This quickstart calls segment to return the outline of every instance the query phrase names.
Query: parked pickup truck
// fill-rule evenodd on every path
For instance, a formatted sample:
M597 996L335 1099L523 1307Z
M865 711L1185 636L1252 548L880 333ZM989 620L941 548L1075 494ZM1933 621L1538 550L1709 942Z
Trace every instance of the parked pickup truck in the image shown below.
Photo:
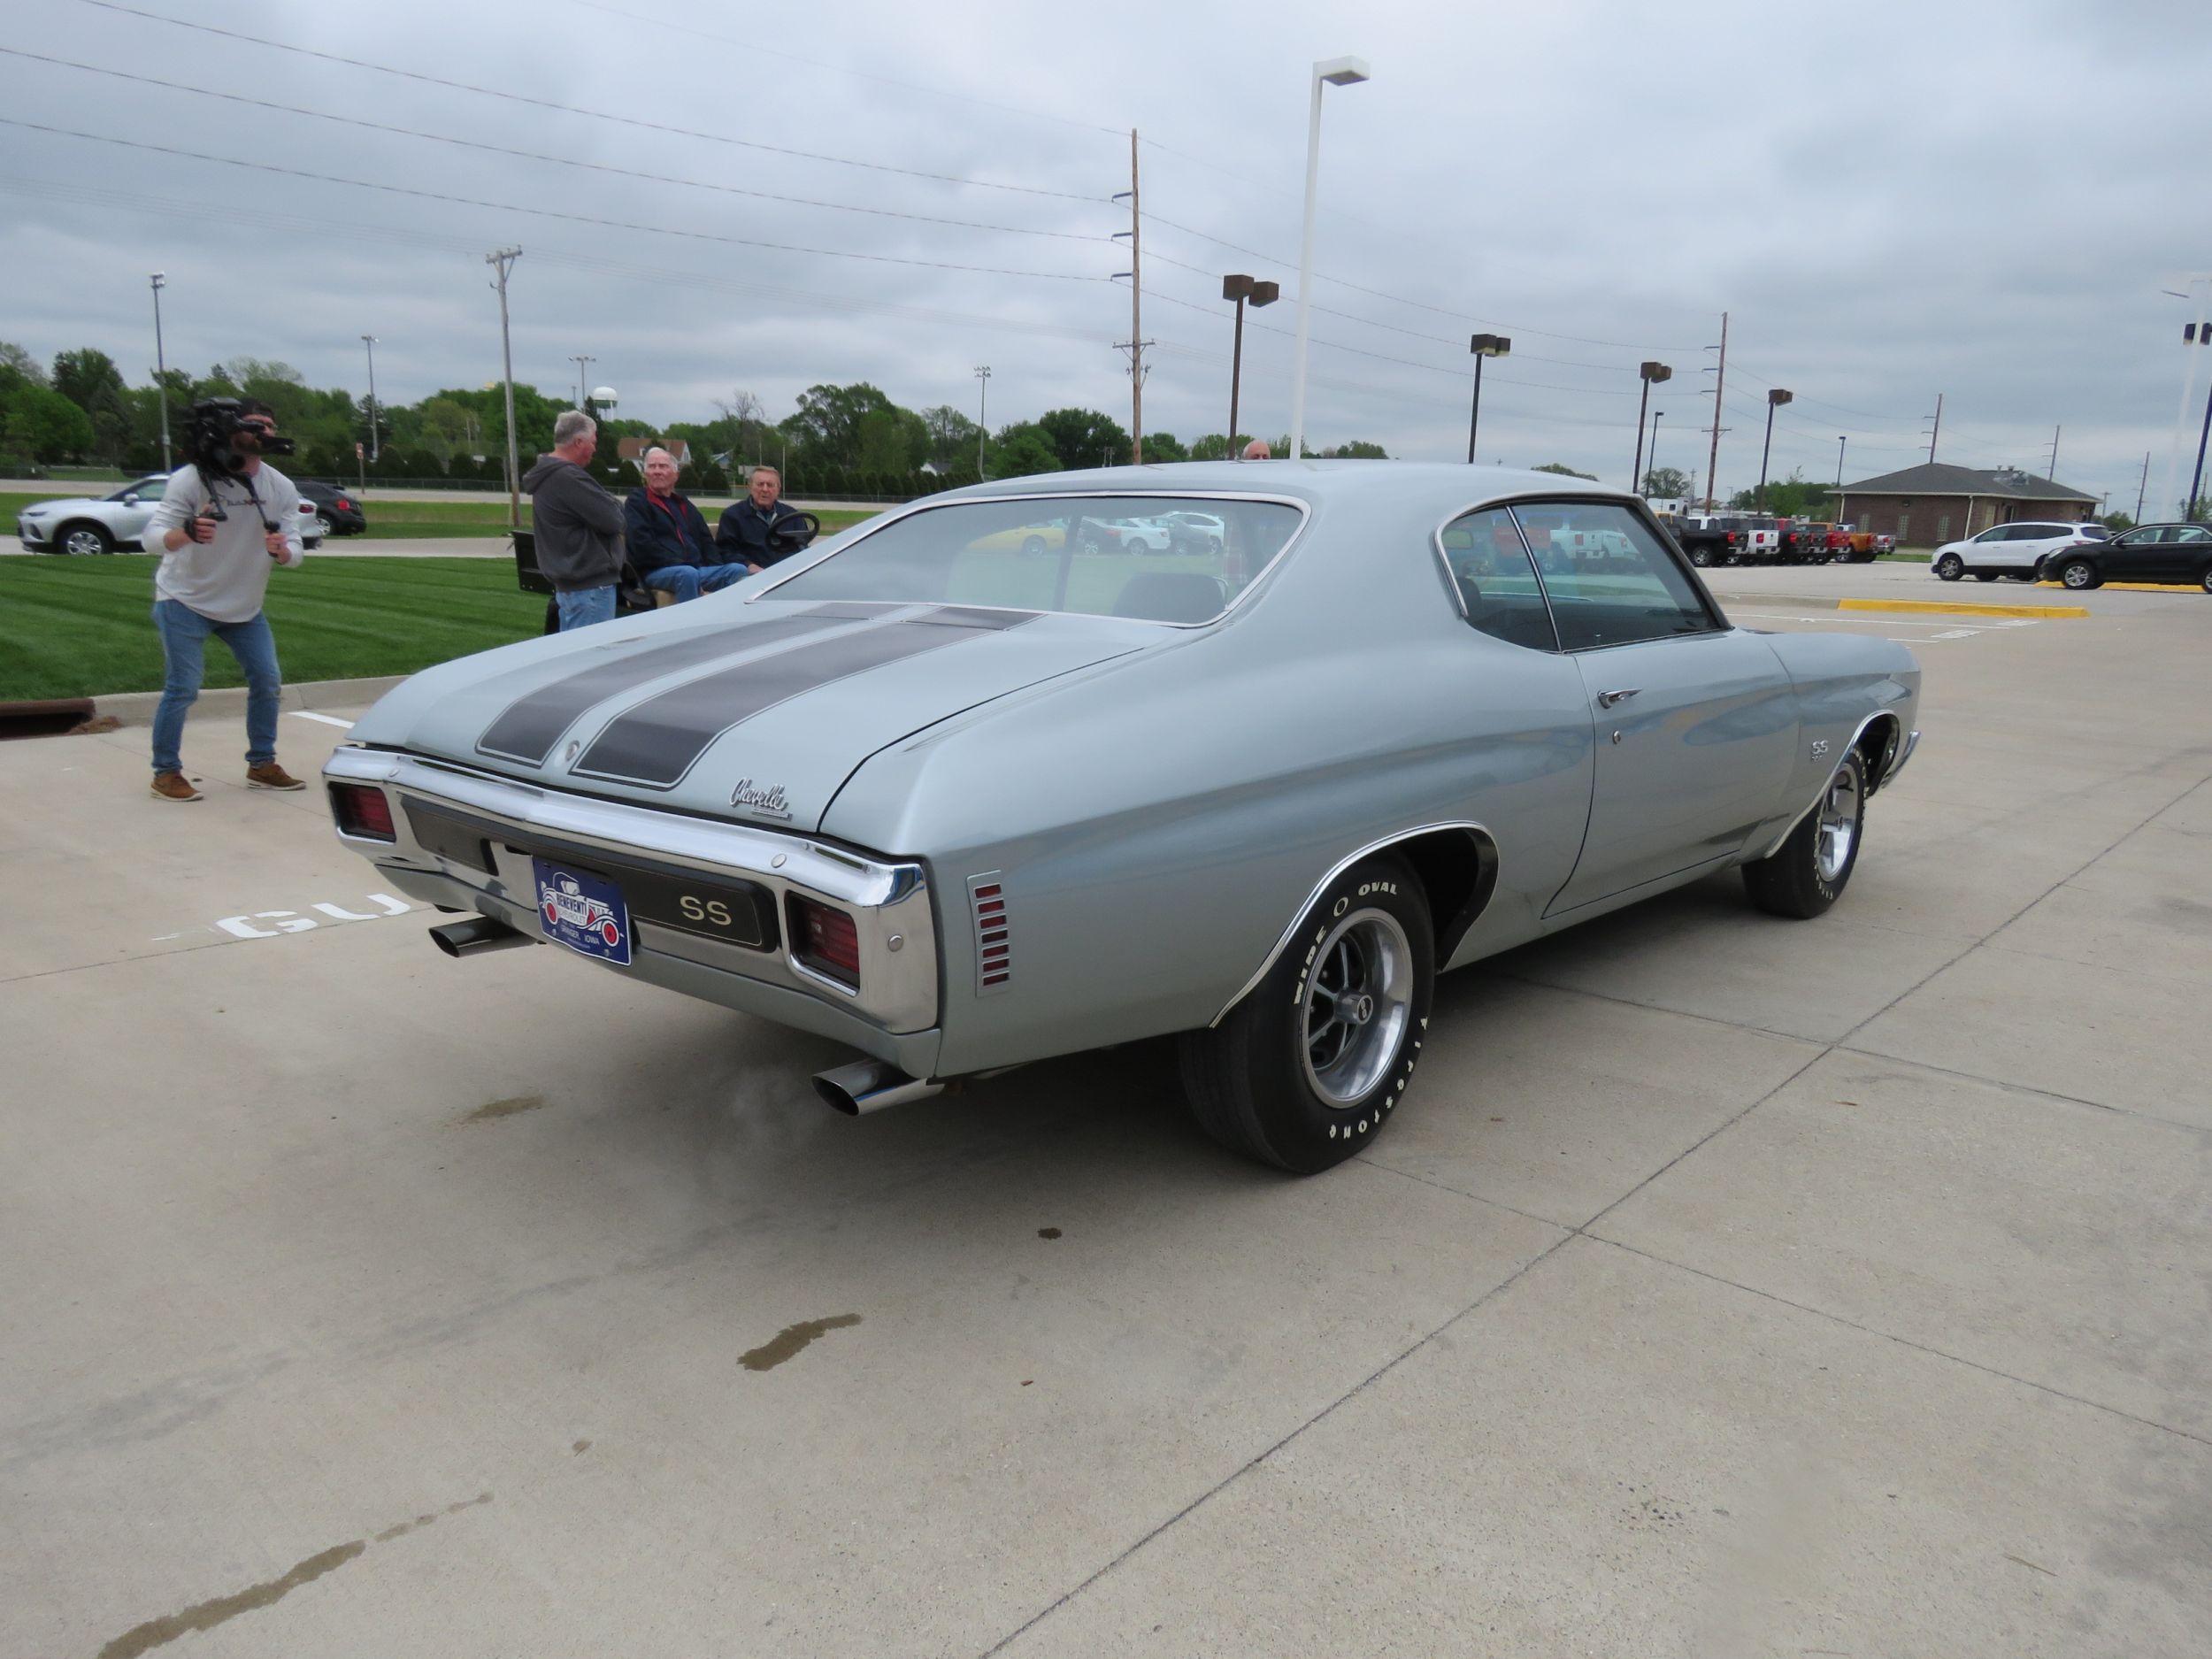
M1845 546L1841 557L1843 562L1872 562L1879 550L1878 540L1871 531L1863 530L1849 523L1837 525L1836 529L1842 535ZM1893 548L1895 541L1892 536L1890 541Z
M1711 514L1686 513L1675 521L1678 526L1718 532L1722 537L1720 550L1711 562L1732 564L1748 562L1773 563L1778 555L1779 535L1774 518L1735 514ZM1684 549L1697 563L1694 547L1685 540Z
M1714 519L1701 514L1663 515L1660 519L1694 566L1704 567L1736 562L1740 539L1740 533L1719 526Z

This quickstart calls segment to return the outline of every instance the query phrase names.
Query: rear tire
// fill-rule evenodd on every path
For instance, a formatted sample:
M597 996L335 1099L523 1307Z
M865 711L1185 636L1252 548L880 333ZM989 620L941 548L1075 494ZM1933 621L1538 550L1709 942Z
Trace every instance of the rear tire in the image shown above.
M1415 1068L1429 1017L1435 975L1432 923L1425 894L1409 865L1387 853L1363 861L1332 881L1301 919L1283 953L1254 989L1217 1026L1185 1034L1181 1048L1182 1076L1193 1114L1209 1135L1234 1152L1294 1173L1313 1174L1340 1163L1372 1141L1402 1097Z
M1689 555L1693 565L1701 568L1710 567L1712 561L1709 550L1703 547L1691 549Z
M1839 898L1854 870L1863 838L1866 772L1863 757L1855 749L1832 777L1820 799L1773 855L1741 868L1747 893L1754 904L1769 914L1807 920L1823 914Z
M1947 582L1958 580L1965 572L1965 567L1962 559L1956 554L1946 554L1937 558L1932 567L1933 572L1939 579Z
M2200 588L2208 594L2212 594L2212 565L2208 565L2200 574Z

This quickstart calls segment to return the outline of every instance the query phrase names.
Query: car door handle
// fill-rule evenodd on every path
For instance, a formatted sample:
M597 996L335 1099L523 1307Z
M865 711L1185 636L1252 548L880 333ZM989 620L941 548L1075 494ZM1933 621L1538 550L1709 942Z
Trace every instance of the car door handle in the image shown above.
M1600 709L1609 709L1621 703L1638 695L1640 688L1627 688L1602 691L1597 694L1596 701Z

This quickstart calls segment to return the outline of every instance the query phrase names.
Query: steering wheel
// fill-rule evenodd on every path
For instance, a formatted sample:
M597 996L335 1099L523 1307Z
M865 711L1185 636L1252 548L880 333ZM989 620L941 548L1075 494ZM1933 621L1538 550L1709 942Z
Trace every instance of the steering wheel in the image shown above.
M766 540L770 548L785 555L795 553L810 546L820 533L820 520L816 514L798 510L779 519L766 531Z

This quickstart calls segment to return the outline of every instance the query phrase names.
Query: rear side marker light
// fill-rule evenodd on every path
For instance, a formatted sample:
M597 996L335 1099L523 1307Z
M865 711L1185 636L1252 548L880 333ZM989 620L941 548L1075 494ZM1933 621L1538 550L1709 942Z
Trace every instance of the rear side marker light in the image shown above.
M340 782L329 784L328 790L335 821L342 832L352 837L393 842L396 840L396 828L389 800L380 788L369 785Z
M855 918L845 911L793 893L787 899L792 949L798 960L810 969L856 990L860 982L859 943Z

